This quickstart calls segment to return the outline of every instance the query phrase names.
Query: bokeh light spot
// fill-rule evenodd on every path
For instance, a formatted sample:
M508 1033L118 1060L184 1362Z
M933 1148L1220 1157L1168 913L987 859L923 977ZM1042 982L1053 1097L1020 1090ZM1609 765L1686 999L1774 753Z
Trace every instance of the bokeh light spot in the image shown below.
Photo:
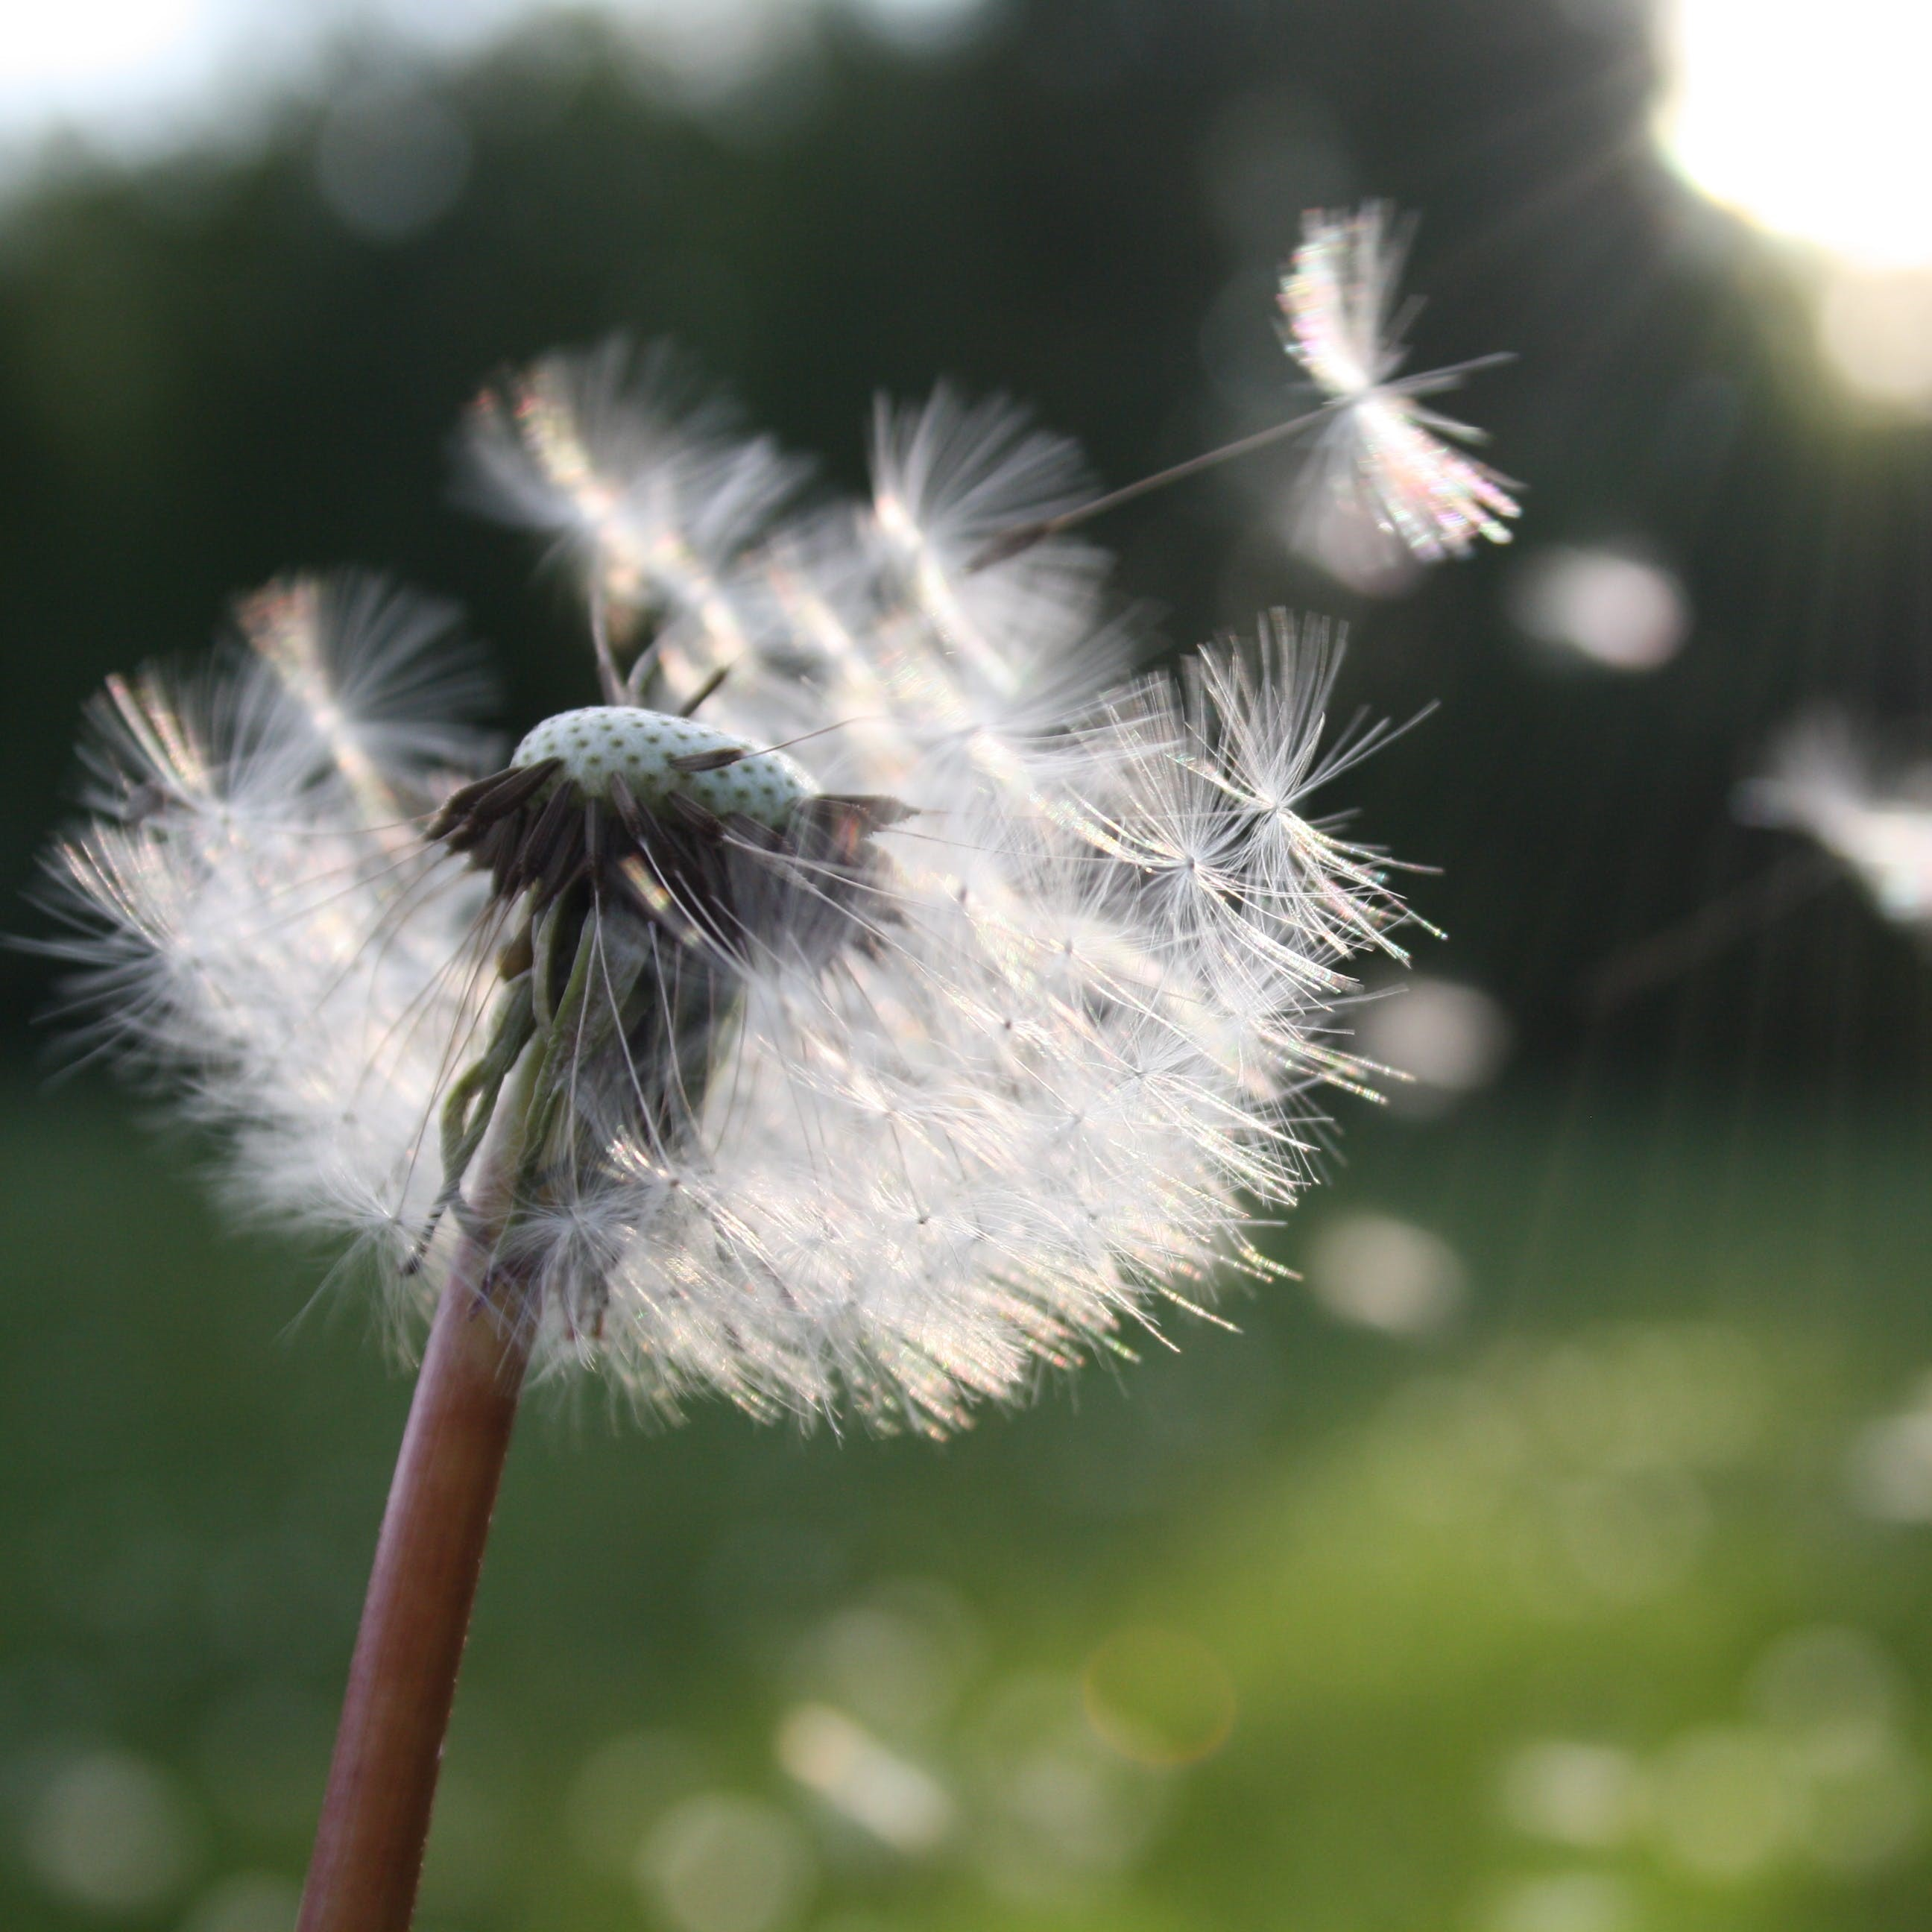
M1126 1759L1097 1735L1082 1707L1082 1686L1072 1679L1030 1673L1014 1676L998 1687L968 1733L977 1823L972 1846L986 1884L998 1898L1035 1907L1081 1897L1097 1879L1115 1877L1132 1867L1160 1823L1172 1781L1163 1772Z
M358 93L334 105L322 124L314 158L317 186L326 203L346 229L359 237L380 242L400 242L428 228L454 205L467 181L471 145L464 129L448 109L428 92L386 88Z
M1113 1748L1137 1763L1173 1766L1210 1756L1225 1743L1234 1725L1238 1701L1233 1685L1217 1659L1199 1642L1180 1633L1150 1627L1124 1630L1108 1638L1090 1658L1082 1679L1084 1708L1096 1732Z
M1868 1423L1854 1440L1848 1460L1849 1485L1854 1502L1864 1513L1881 1520L1913 1523L1932 1522L1932 1379L1915 1391L1915 1399L1906 1408Z
M1754 1672L1751 1700L1761 1715L1811 1763L1836 1766L1859 1762L1883 1749L1901 1696L1896 1667L1874 1639L1859 1629L1820 1626L1790 1632L1772 1646Z
M1512 574L1508 594L1511 616L1522 630L1539 642L1568 650L1612 670L1640 671L1656 669L1676 656L1691 628L1689 603L1678 579L1661 566L1627 552L1609 548L1552 544L1524 558Z
M177 1892L194 1864L198 1833L192 1815L167 1774L129 1752L103 1750L75 1757L56 1770L40 1793L28 1821L28 1848L32 1863L44 1884L56 1894L85 1908L110 1913L150 1911Z
M1329 1220L1321 1226L1310 1246L1306 1273L1311 1293L1324 1307L1341 1319L1395 1335L1415 1337L1438 1333L1454 1319L1466 1296L1466 1271L1454 1250L1438 1235L1396 1217L1379 1214L1359 1213Z
M1400 988L1365 1003L1355 1017L1355 1048L1364 1058L1402 1077L1385 1088L1391 1108L1408 1114L1425 1118L1444 1112L1463 1096L1488 1084L1498 1072L1508 1051L1510 1030L1508 1016L1497 1001L1474 987L1418 974L1399 982Z
M692 1797L665 1815L649 1836L638 1859L637 1874L644 1896L672 1932L774 1932L796 1922L815 1882L814 1860L802 1831L787 1814L763 1800L716 1791Z
M1610 1874L1593 1872L1573 1872L1524 1878L1504 1892L1487 1923L1487 1932L1631 1932L1637 1921L1628 1890L1623 1882Z
M1640 1767L1630 1754L1612 1746L1573 1740L1546 1739L1526 1746L1508 1761L1503 1778L1502 1805L1508 1821L1523 1834L1581 1849L1604 1850L1626 1840L1642 1813L1646 1796Z
M1657 1828L1667 1849L1686 1870L1709 1880L1736 1882L1750 1877L1790 1850L1800 1821L1799 1795L1786 1760L1770 1738L1754 1730L1712 1727L1685 1736L1666 1753L1657 1770Z
M942 1586L921 1579L905 1579L881 1585L823 1621L800 1643L793 1666L801 1689L813 1700L851 1710L867 1723L892 1736L930 1732L951 1712L976 1645L971 1612L957 1596Z
M578 1847L595 1866L616 1874L630 1870L651 1823L674 1802L690 1794L700 1780L700 1754L688 1740L668 1731L643 1731L618 1736L602 1745L587 1758L570 1786L567 1801L569 1828Z
M1820 341L1827 358L1854 390L1878 402L1918 405L1932 398L1932 269L1884 270L1842 264L1833 268L1825 284L1819 315Z
M896 1754L847 1714L823 1704L797 1706L784 1716L776 1733L776 1752L780 1764L797 1781L884 1843L910 1856L934 1850L950 1835L955 1820L953 1804L946 1791L927 1772Z

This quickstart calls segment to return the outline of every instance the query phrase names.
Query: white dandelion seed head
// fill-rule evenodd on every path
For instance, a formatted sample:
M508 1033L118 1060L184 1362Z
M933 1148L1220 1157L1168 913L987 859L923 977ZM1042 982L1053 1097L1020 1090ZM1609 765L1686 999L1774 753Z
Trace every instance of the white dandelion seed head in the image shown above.
M1098 1351L1125 1354L1172 1309L1204 1309L1228 1271L1273 1272L1248 1232L1308 1182L1307 1090L1355 1078L1334 1033L1355 955L1395 951L1405 916L1384 860L1324 817L1328 788L1374 738L1322 744L1336 652L1325 627L1273 617L1253 644L1203 652L1174 676L1130 676L1134 634L1107 610L1096 554L1058 542L974 569L988 535L1067 499L1077 478L1072 452L997 406L954 399L878 417L871 501L788 509L788 463L697 404L640 399L630 362L608 350L514 377L472 422L475 456L521 518L566 539L611 604L634 566L633 629L591 627L608 701L540 722L506 760L471 725L474 670L414 604L355 583L282 584L244 607L249 648L202 677L117 680L93 714L88 820L55 855L81 1001L104 1042L139 1060L226 1136L232 1188L254 1210L348 1234L382 1259L400 1316L418 1318L466 1242L518 1288L544 1372L592 1369L650 1408L720 1392L756 1414L838 1417L936 1433ZM699 574L651 575L674 554Z
M1799 720L1773 746L1765 776L1744 786L1738 797L1739 814L1750 821L1803 832L1844 863L1860 881L1886 918L1932 932L1932 764L1888 766L1846 718L1822 713Z
M1394 562L1409 558L1430 563L1468 554L1481 540L1505 544L1520 507L1510 479L1452 445L1481 440L1480 431L1424 405L1420 398L1459 386L1466 366L1402 377L1407 316L1394 307L1414 224L1397 220L1388 204L1373 201L1352 212L1312 212L1304 217L1303 239L1281 278L1279 299L1285 346L1328 404L1334 415L1305 486L1300 520L1304 543L1342 542L1354 550L1363 532L1378 532ZM1353 534L1338 538L1338 518Z

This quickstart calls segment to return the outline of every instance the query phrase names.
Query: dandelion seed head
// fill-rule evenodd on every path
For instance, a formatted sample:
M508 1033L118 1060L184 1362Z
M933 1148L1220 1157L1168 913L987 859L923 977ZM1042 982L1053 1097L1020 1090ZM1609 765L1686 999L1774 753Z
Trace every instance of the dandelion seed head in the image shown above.
M135 1060L226 1136L231 1189L252 1210L346 1233L373 1258L404 1330L418 1322L464 1243L482 1244L530 1325L540 1373L598 1372L647 1410L720 1393L754 1412L942 1433L1096 1352L1126 1356L1237 1271L1265 1276L1250 1218L1294 1200L1310 1178L1304 1094L1357 1076L1334 1034L1356 955L1396 951L1406 916L1381 854L1342 833L1322 796L1373 740L1322 743L1336 647L1323 627L1273 617L1253 643L1199 652L1178 676L1132 675L1138 634L1106 602L1104 559L1060 539L974 569L988 535L1078 494L1077 458L1000 403L880 409L868 500L796 506L796 465L674 383L662 356L606 346L506 377L471 419L470 460L496 512L564 544L589 588L589 643L606 700L542 721L505 760L473 724L476 669L424 607L353 581L278 584L243 607L246 646L202 676L148 673L113 682L92 714L87 819L53 856L79 1001L104 1044Z
M1459 386L1465 369L1453 368L1403 378L1405 317L1391 313L1413 224L1397 221L1387 203L1370 202L1352 213L1312 212L1304 217L1303 240L1281 278L1279 300L1286 348L1331 406L1334 416L1307 485L1302 521L1306 536L1338 512L1370 525L1400 553L1428 563L1468 554L1480 540L1504 544L1521 508L1510 479L1451 444L1480 440L1480 431L1425 406L1420 398Z

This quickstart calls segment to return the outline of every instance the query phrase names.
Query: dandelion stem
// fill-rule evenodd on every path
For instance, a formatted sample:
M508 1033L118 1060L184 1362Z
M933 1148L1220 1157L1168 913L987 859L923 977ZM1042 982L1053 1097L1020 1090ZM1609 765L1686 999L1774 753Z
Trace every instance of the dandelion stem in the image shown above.
M529 1328L492 1289L488 1245L464 1234L442 1295L420 1372L380 1532L297 1932L404 1932L412 1916L442 1746L490 1520L529 1358Z

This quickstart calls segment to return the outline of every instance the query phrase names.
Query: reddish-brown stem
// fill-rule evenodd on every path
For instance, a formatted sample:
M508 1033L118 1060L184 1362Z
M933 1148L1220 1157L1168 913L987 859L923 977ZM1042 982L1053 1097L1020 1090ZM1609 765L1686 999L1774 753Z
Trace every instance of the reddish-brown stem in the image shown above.
M485 1544L529 1357L526 1326L493 1298L486 1252L466 1236L442 1293L422 1363L381 1528L297 1932L405 1932L412 1916L442 1746Z

